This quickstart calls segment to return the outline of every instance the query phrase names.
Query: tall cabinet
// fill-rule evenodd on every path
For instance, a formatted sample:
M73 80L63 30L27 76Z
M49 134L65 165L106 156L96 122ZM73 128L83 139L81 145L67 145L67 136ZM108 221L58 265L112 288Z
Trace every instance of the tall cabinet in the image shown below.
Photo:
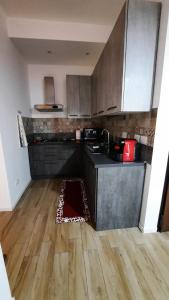
M150 111L153 93L156 58L159 27L161 8L161 4L156 2L152 2L141 0L128 0L125 4L119 16L102 54L94 70L92 78L92 116L101 115L105 115L122 112Z

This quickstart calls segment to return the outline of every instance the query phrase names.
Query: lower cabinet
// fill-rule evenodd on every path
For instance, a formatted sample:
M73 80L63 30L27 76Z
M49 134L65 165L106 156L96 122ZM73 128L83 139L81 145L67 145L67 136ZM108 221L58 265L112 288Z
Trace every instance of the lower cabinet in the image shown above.
M29 146L29 156L31 175L32 179L52 178L59 176L66 176L68 177L81 176L81 166L80 168L81 160L81 149L80 145L73 145L61 144L59 145L43 145Z
M88 205L89 207L91 220L94 225L96 222L96 208L97 202L96 204L97 198L97 169L94 168L91 163L89 158L88 157L84 151L83 156L83 174L85 185L86 192L87 196Z
M144 165L116 166L104 168L95 168L90 160L86 154L84 157L84 164L85 168L84 177L89 208L93 225L96 230L102 230L124 228L137 227L139 223L140 213L141 208L142 194L144 179Z

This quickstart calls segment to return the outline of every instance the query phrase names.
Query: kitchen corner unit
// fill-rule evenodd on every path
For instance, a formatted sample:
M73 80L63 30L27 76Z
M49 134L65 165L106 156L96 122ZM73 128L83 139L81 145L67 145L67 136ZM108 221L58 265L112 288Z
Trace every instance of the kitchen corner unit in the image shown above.
M125 228L138 227L142 200L142 195L144 180L145 164L140 162L130 163L120 163L113 161L104 155L90 154L88 150L85 150L84 155L84 177L88 202L93 227L97 230L103 230Z

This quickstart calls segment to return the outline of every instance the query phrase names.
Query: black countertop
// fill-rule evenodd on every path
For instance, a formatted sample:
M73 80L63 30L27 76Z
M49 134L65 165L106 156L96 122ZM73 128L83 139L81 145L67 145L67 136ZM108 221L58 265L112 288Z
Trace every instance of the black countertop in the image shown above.
M117 166L122 167L136 166L141 165L139 166L144 166L145 162L141 161L131 162L120 162L112 160L108 155L104 154L94 154L90 152L87 148L88 147L85 147L85 151L88 156L90 159L92 163L95 168L104 168Z
M72 145L83 145L83 148L87 155L91 161L95 169L96 168L105 168L117 166L121 167L125 167L137 165L143 166L145 164L146 160L141 159L140 161L130 162L121 162L113 160L113 159L106 154L97 154L91 153L89 149L87 147L85 142L83 141L69 140L60 140L56 141L49 141L45 142L29 143L29 146L34 147L38 146L65 145L69 146Z

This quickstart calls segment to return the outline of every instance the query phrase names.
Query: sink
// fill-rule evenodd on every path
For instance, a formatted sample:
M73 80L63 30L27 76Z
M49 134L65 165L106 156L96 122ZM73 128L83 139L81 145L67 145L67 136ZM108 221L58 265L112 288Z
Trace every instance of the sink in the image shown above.
M101 154L99 155L103 154L107 154L105 153L105 149L103 145L104 144L88 144L87 147L91 154Z

